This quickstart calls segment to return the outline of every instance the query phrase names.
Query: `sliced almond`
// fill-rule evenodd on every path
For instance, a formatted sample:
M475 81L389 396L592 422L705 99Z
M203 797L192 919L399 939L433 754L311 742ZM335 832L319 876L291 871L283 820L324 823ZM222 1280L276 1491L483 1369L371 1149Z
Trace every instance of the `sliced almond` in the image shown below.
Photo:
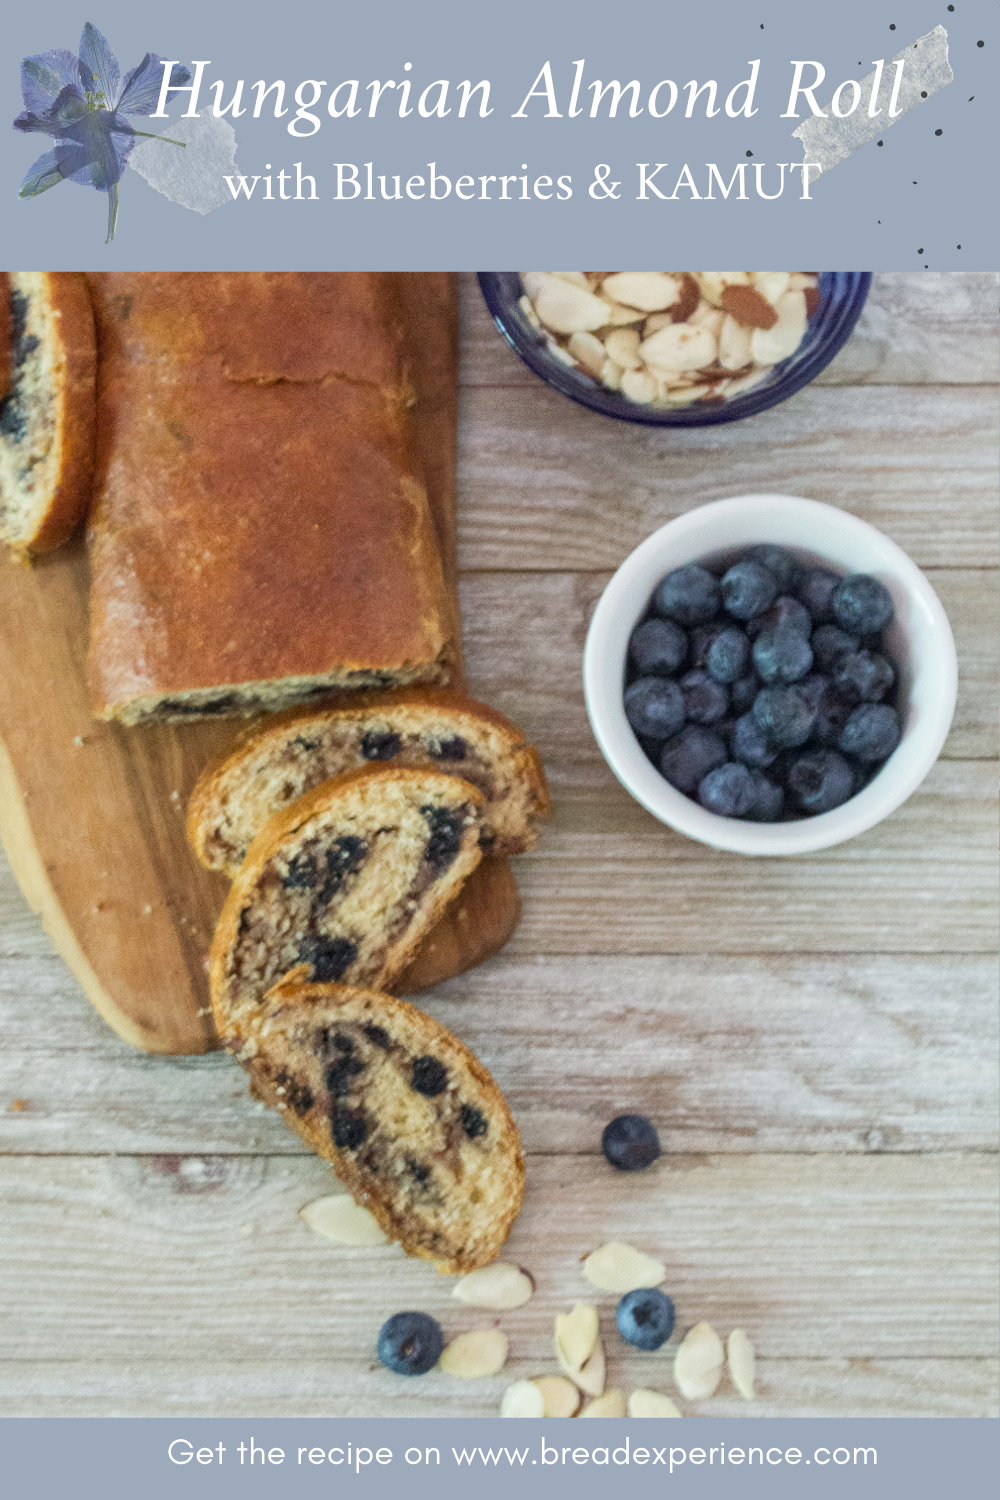
M656 1287L665 1279L666 1269L662 1263L623 1242L609 1242L587 1256L583 1263L583 1274L592 1284L606 1291L622 1294L636 1289Z
M655 312L665 310L680 299L680 284L669 272L616 272L608 276L602 284L603 291L614 300L645 312Z
M768 366L754 371L747 375L733 380L730 385L728 393L729 397L735 396L760 384L769 377L772 372L772 367Z
M727 1342L727 1360L730 1377L737 1391L748 1401L754 1400L755 1355L754 1346L744 1330L736 1329L730 1333Z
M692 402L711 393L712 387L706 384L697 384L686 386L673 386L666 390L662 399L669 405L680 405Z
M647 371L641 369L623 372L621 383L621 392L631 400L639 404L647 404L653 401L657 393L657 385L655 377Z
M599 294L606 308L605 325L614 327L635 324L642 321L644 315L637 309L626 307L610 298L604 296L603 292Z
M802 290L809 288L815 288L818 284L818 278L815 273L789 272L789 289Z
M526 294L519 299L519 306L529 324L536 329L540 329L542 325L529 296Z
M556 1315L554 1340L556 1355L562 1369L571 1379L575 1379L591 1355L598 1343L598 1316L596 1308L589 1304L577 1303L569 1314Z
M752 338L752 351L754 360L760 365L773 365L794 353L805 334L807 322L806 299L803 291L790 290L781 297L776 307L777 321L771 329L756 329Z
M726 286L723 291L721 299L721 308L743 326L758 329L770 329L778 322L778 310L757 288L750 286Z
M600 1396L604 1391L606 1375L605 1356L602 1342L599 1336L591 1354L574 1378L579 1387L584 1393L594 1397Z
M719 362L725 369L732 370L742 369L750 363L752 331L748 328L742 326L733 316L726 316L719 335Z
M789 288L791 283L791 272L757 272L754 276L754 286L773 306Z
M605 303L588 290L568 282L554 275L548 275L533 298L538 316L547 327L558 333L571 334L580 331L593 331L604 325L607 320L607 308Z
M574 359L593 375L599 376L607 356L604 344L591 332L577 332L571 335L567 346Z
M639 353L640 337L638 330L630 327L615 328L605 336L604 347L608 357L625 370L634 370L641 368L642 360Z
M301 1209L299 1215L309 1228L321 1236L342 1244L358 1247L372 1247L388 1243L388 1238L368 1209L357 1203L347 1194L334 1194L312 1201Z
M560 1417L565 1418L573 1417L578 1409L581 1397L577 1386L570 1380L562 1376L537 1378L533 1382L542 1393L544 1405L544 1416L552 1418Z
M521 272L521 278L522 284L529 298L534 298L538 293L545 280L552 273L546 272Z
M718 339L726 314L719 308L712 306L709 302L702 301L688 320L689 325L693 327L703 327Z
M660 329L670 325L679 320L671 313L655 313L646 318L643 327L643 337L647 338Z
M585 1406L579 1414L581 1418L594 1417L624 1418L626 1414L626 1407L624 1395L621 1391L613 1389L607 1391L602 1395Z
M658 367L667 370L697 370L713 363L717 353L717 342L710 330L688 324L673 324L660 330L641 343L640 350L642 357L650 367Z
M505 1391L501 1403L500 1416L504 1418L540 1418L545 1416L543 1396L536 1383L530 1380L524 1379L513 1382Z
M620 389L624 370L615 362L608 359L602 367L600 377L602 382L609 390L616 391Z
M705 1399L714 1393L720 1381L725 1357L722 1343L714 1329L706 1322L700 1322L689 1330L678 1349L674 1363L674 1380L682 1395L691 1400Z
M509 1310L525 1305L534 1293L534 1283L529 1275L514 1263L496 1262L460 1277L452 1292L453 1298L469 1306L499 1310Z
M643 1388L635 1391L630 1395L628 1403L628 1416L637 1418L658 1417L678 1418L682 1415L671 1399L664 1394Z
M483 1378L497 1374L507 1360L508 1340L498 1328L474 1330L461 1334L444 1349L439 1361L439 1368L447 1373L469 1379Z
M552 272L551 274L571 284L579 286L588 291L591 291L591 284L585 272Z

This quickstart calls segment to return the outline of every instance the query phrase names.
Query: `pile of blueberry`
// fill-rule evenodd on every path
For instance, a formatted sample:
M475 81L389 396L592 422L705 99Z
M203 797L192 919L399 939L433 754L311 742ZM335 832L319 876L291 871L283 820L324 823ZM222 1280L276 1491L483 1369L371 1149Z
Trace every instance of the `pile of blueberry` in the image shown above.
M647 614L631 635L624 701L626 717L650 760L670 784L719 816L762 822L789 820L828 812L858 793L900 743L901 720L892 700L898 673L882 648L882 635L894 616L891 597L881 581L864 573L841 576L826 568L802 564L783 547L764 544L748 548L724 570L690 563L669 573L656 587Z

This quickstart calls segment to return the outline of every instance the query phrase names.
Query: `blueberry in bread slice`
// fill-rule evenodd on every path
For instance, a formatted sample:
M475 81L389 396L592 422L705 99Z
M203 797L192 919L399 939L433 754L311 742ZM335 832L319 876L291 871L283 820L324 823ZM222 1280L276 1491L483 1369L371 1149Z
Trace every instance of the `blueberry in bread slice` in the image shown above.
M20 558L55 547L68 537L84 513L90 494L94 446L96 352L93 314L86 280L81 272L8 272L1 278L0 293L6 300L7 351L0 389L0 536Z
M212 944L209 971L212 1004L219 1033L229 1035L239 1014L253 1012L276 982L295 969L305 979L389 988L481 858L479 834L483 797L473 785L446 773L370 765L319 785L269 821L254 841L226 900Z
M252 727L202 772L189 804L188 834L201 864L234 876L264 822L311 788L332 777L369 763L451 771L477 787L485 798L480 836L484 852L503 855L522 853L535 843L538 820L551 814L551 803L539 756L515 724L476 700L440 690L415 688L353 695L346 701L292 710Z
M496 1257L522 1204L524 1165L519 1136L506 1102L488 1071L452 1033L411 1004L380 993L336 984L304 984L291 977L277 985L235 1037L224 1038L251 1076L254 1096L276 1109L309 1146L329 1161L352 1195L369 1209L385 1232L410 1254L434 1261L443 1272L465 1272L489 1263Z

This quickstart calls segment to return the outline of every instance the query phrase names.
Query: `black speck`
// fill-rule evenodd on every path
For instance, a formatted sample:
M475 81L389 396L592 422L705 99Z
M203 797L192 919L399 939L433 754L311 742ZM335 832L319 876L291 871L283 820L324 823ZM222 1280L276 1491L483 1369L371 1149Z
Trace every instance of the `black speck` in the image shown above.
M753 155L752 151L748 150L745 153L748 158L751 158Z
M387 732L369 731L363 738L361 744L361 752L365 760L388 761L396 756L401 748L402 742L400 735L391 731Z
M926 91L922 91L921 94L921 98L926 99L928 96L928 92Z
M922 246L921 248L918 248L917 254L919 255L923 253L924 253Z
M412 1068L411 1083L413 1090L427 1097L434 1097L442 1093L446 1089L448 1081L447 1071L441 1062L433 1056L425 1055L414 1060Z
M341 1149L352 1150L363 1144L367 1135L367 1122L363 1116L335 1104L331 1116L331 1134L335 1146Z
M319 748L319 741L309 739L303 736L297 736L291 743L290 748L299 748L306 752L309 752Z
M970 96L968 101L966 102L973 102L975 96Z
M935 136L941 136L943 133L943 129L939 128L935 130Z
M365 1035L372 1044L384 1051L391 1051L393 1044L388 1033L381 1027L373 1023L366 1023L363 1028Z
M983 48L985 44L983 40L979 40L977 43L977 48Z
M890 23L889 29L895 31L896 27L894 23Z
M312 939L301 945L300 958L311 966L311 976L314 982L338 982L357 957L357 945L349 939L341 937Z
M467 1136L471 1139L476 1139L488 1133L488 1121L481 1111L477 1107L467 1104L462 1104L460 1114L461 1125Z
M949 4L947 8L949 12L953 12L955 8L953 4Z
M878 146L881 147L883 146L883 141L879 140L877 143Z
M956 247L956 249L961 250L962 246L959 243Z
M913 185L917 185L917 180L913 180Z

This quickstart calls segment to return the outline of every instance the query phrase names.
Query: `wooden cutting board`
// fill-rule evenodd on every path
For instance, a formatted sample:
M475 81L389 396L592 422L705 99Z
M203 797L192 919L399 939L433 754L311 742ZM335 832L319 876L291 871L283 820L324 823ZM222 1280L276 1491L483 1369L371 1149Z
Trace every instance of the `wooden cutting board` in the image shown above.
M229 883L197 866L185 839L186 800L204 763L230 742L246 720L127 728L94 720L86 687L89 569L82 540L78 538L27 568L0 560L0 837L23 890L63 957L101 1014L123 1039L151 1053L200 1053L216 1045L207 990L206 954ZM459 641L455 535L455 459L457 412L457 314L453 278L445 273L400 273L410 307L417 394L415 413L418 445L451 589ZM485 859L415 959L400 988L406 994L472 967L504 945L520 915L517 889L507 860ZM463 686L461 657L453 663L456 686Z

